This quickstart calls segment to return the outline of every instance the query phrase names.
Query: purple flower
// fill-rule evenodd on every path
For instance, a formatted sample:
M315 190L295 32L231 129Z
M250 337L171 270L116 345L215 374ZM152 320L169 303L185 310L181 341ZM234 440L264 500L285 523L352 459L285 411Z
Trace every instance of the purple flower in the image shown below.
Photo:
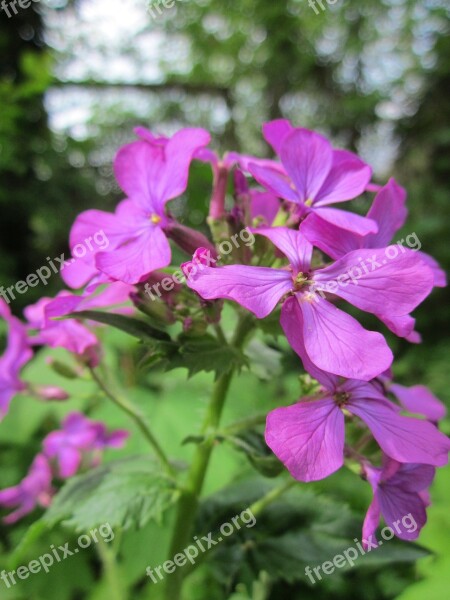
M85 456L89 458L91 466L96 465L101 451L106 448L121 448L130 434L124 430L118 430L108 433L104 423L91 421L82 414L73 412L69 414L64 421L62 429L51 433L43 440L44 454L50 459L55 459L58 464L60 477L65 478L72 477L78 471Z
M8 508L19 507L4 519L4 523L12 524L34 510L36 506L46 507L50 505L53 491L51 486L52 476L51 470L47 458L42 454L38 454L34 460L27 475L20 484L0 491L0 505Z
M315 270L311 268L312 246L300 232L284 228L256 229L255 233L268 237L290 261L289 269L278 269L240 265L232 265L214 268L206 265L189 278L188 285L206 300L222 298L236 301L261 319L268 316L283 297L287 297L282 306L281 323L290 344L300 356L305 352L311 362L324 371L345 377L369 381L387 369L392 361L392 354L381 334L365 330L355 319L334 306L327 298L327 293L338 296L360 309L377 315L382 321L406 319L411 311L429 294L433 286L433 276L429 269L413 252L396 250L396 260L385 260L388 249L351 252L330 266Z
M445 418L447 411L445 406L426 386L420 385L416 385L411 387L407 387L394 383L387 387L389 391L397 398L400 403L408 412L422 415L432 422L437 422Z
M291 406L278 408L268 414L266 430L266 443L286 466L294 478L303 481L312 481L325 478L340 468L344 459L345 425L344 412L357 417L365 423L383 452L400 463L419 463L441 466L447 463L450 440L429 422L401 415L399 408L385 397L376 381L367 383L355 380L341 381L336 377L315 368L304 354L303 359L306 370L324 386L318 399L306 398Z
M36 345L46 345L52 348L61 347L79 356L85 360L92 366L96 366L100 358L100 347L98 338L84 325L73 319L61 320L56 319L77 311L88 310L107 307L116 312L130 312L133 308L128 304L130 293L135 289L131 286L120 282L113 282L102 289L90 294L76 295L66 291L62 291L54 298L43 298L34 305L29 306L25 310L30 329L37 330L36 334L31 337L31 342Z
M363 465L363 473L373 489L373 500L367 512L363 526L363 539L375 539L375 533L382 515L386 523L392 530L396 536L404 540L409 541L416 540L427 520L426 511L428 503L427 489L434 479L435 469L431 466L423 464L400 464L387 458L383 468L377 468L367 463Z
M293 128L288 121L281 120L265 124L263 131L266 138L280 157L284 173L278 167L249 162L248 169L255 179L270 192L283 199L296 204L301 218L312 212L322 221L332 223L345 230L354 231L364 234L376 231L376 224L369 219L353 214L328 207L329 205L353 199L363 193L366 189L372 174L371 168L355 155L348 151L333 149L329 141L318 133L300 128Z
M6 349L4 353L0 358L0 420L4 417L8 411L10 403L14 395L24 390L27 386L20 380L20 372L22 368L32 357L32 351L30 347L26 328L17 318L12 315L8 306L4 301L0 299L0 318L4 319L8 326L8 333Z
M136 131L140 139L121 148L116 157L114 164L115 175L120 186L128 198L119 204L114 214L96 210L88 210L79 215L71 229L70 246L73 250L78 244L85 245L87 240L94 238L96 232L103 231L109 241L108 251L95 249L62 271L63 278L70 287L80 287L92 279L99 269L102 274L99 281L118 280L131 285L143 281L153 271L167 266L171 259L171 248L164 232L171 220L165 213L165 203L179 196L186 190L190 163L198 150L210 142L209 133L202 129L182 129L171 138L156 138L145 129L139 127Z
M381 248L389 245L398 231L404 226L408 212L405 205L406 199L406 191L392 178L385 187L380 188L367 215L368 218L377 223L379 232L365 235L350 231L344 231L338 226L330 222L325 222L312 213L301 223L301 231L311 243L319 248L329 256L335 260L354 250L360 249ZM419 251L420 242L413 233L411 236L406 236L406 243L412 236L414 245L414 249L424 262L432 269L435 278L434 285L440 287L446 287L446 274L432 257L425 253Z
M98 339L90 330L80 323L72 319L57 321L51 320L50 316L56 316L53 314L49 315L46 310L52 306L53 302L69 302L65 295L64 291L54 298L42 298L36 304L28 306L24 312L29 324L29 328L37 332L30 337L31 343L35 345L44 345L53 348L61 347L81 357L85 360L92 366L96 366L99 361L100 348Z

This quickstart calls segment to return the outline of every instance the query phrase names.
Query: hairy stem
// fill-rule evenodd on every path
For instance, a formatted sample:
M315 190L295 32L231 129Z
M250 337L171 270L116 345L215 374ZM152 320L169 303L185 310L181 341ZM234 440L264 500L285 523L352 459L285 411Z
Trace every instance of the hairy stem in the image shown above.
M132 419L151 446L167 472L170 476L174 476L175 472L168 458L146 422L143 416L137 408L128 401L116 395L106 384L100 377L95 370L91 368L90 370L92 377L102 391L109 399Z
M169 553L169 559L173 557L187 546L189 542L198 507L200 494L202 490L215 441L215 434L218 428L233 375L233 370L219 377L214 386L210 401L200 433L205 437L205 441L198 445L193 461L190 467L186 483L178 505L178 510ZM167 600L180 600L185 572L180 567L166 579L165 596ZM237 348L242 348L249 333L253 327L253 319L247 315L241 318L234 335L232 345Z
M102 564L104 576L108 586L111 600L128 600L128 593L125 587L124 580L118 569L114 550L108 546L106 542L102 538L97 545L97 550Z

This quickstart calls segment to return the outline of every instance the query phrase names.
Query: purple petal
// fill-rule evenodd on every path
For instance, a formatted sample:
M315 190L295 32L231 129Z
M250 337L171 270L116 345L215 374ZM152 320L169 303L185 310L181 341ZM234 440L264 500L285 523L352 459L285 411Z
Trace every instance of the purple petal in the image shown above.
M312 363L306 352L303 337L303 317L296 297L290 297L285 300L282 309L280 322L290 345L301 359L305 369L312 377L318 381L328 390L334 392L339 382L339 378L336 376L321 370L316 365Z
M370 181L372 174L372 169L358 157L350 152L343 150L333 150L333 157L331 169L325 181L316 196L315 206L323 206L353 199L362 194Z
M353 251L337 261L333 265L315 272L314 281L326 289L327 283L341 281L332 292L362 310L376 314L381 314L387 317L406 315L416 308L429 294L433 287L433 275L416 254L399 246L391 246L385 249ZM393 248L396 253L396 258L388 259L389 255Z
M349 378L369 381L390 367L393 356L382 335L376 332L367 331L352 317L340 310L330 303L316 296L313 300L300 299L300 306L303 318L303 333L306 351L311 361L323 371Z
M118 183L131 200L150 213L161 214L167 201L180 195L184 192L187 186L189 167L195 152L209 143L210 139L209 133L202 129L183 129L178 132L169 140L163 144L153 143L148 139L134 142L125 146L119 150L114 163L114 170Z
M359 235L364 236L370 233L375 233L378 229L376 222L363 216L343 210L333 208L317 207L313 206L312 211L323 220L335 225L336 227Z
M378 233L365 237L364 242L366 248L381 248L389 245L397 231L403 227L407 217L408 212L405 205L406 199L406 193L405 189L398 185L394 179L390 179L387 185L382 188L376 196L367 216L375 221L378 225Z
M262 130L263 130L263 135L265 139L272 147L275 153L279 155L280 154L281 146L284 140L288 134L292 132L294 128L288 120L284 119L278 119L268 122L264 123Z
M435 477L436 470L432 465L416 464L402 464L392 478L387 481L397 486L402 487L405 491L418 493L430 487Z
M97 255L96 263L97 267L113 279L121 281L128 284L134 284L144 280L153 271L165 267L170 264L171 256L171 251L169 243L165 235L159 226L149 227L140 233L136 238L128 240L126 244L117 249L113 252L101 253Z
M270 192L263 192L256 190L250 190L250 205L252 221L263 219L264 225L271 226L280 208L280 203L277 197Z
M406 463L420 463L441 466L447 464L450 447L450 440L429 422L409 417L402 416L397 413L396 407L386 400L365 399L359 399L352 397L346 405L348 410L363 420L368 426L381 449L390 457L399 462Z
M65 447L60 450L58 454L59 472L60 477L65 479L74 476L77 472L81 464L82 459L82 455L80 451L72 447Z
M387 317L383 315L376 314L377 318L381 321L396 335L404 338L413 343L413 342L410 338L415 335L414 328L416 323L415 319L408 315L398 316L393 316Z
M352 251L363 247L363 243L364 237L350 231L343 229L336 225L321 218L317 212L311 212L301 224L300 229L310 243L317 247L335 260L336 260Z
M437 261L431 256L418 250L417 254L427 265L433 272L434 278L434 283L435 287L447 287L447 276L445 271L441 267Z
M410 493L398 486L389 485L389 481L386 485L381 484L378 490L377 494L382 514L387 526L392 528L396 536L403 540L410 541L417 539L420 533L421 528L425 525L427 519L425 505L419 495ZM413 522L407 526L403 525L404 517L412 517Z
M363 540L368 540L372 537L372 541L376 541L376 537L375 534L379 524L381 515L381 512L377 496L375 493L373 499L367 511L363 524L362 532L362 536ZM368 546L367 544L364 544L364 548Z
M306 402L300 402L292 406L275 409L268 415L265 436L266 442L275 454L285 465L296 480L308 482L323 479L338 470L343 464L344 442L345 433L344 416L332 398L326 398L321 400Z
M281 298L291 290L293 286L291 274L287 271L262 267L258 267L239 265L230 265L216 268L199 265L196 274L193 270L188 278L188 285L206 300L221 299L233 300L252 312L259 318L264 318L271 313Z
M333 150L327 139L315 132L304 129L295 129L285 137L281 145L280 154L281 161L296 188L300 201L315 200L331 169L333 160Z
M398 399L405 409L409 412L422 415L432 421L439 421L445 417L447 413L445 405L437 398L436 398L428 388L422 385L418 385L410 387L406 387L398 384L392 384L389 389Z
M295 190L292 188L286 175L271 166L261 165L254 162L250 162L245 170L248 170L257 182L277 197L296 203L299 203L299 197Z
M283 227L276 227L272 228L263 228L251 229L255 233L261 235L271 240L274 245L287 257L296 274L300 272L306 273L310 271L313 249L312 245L301 232Z

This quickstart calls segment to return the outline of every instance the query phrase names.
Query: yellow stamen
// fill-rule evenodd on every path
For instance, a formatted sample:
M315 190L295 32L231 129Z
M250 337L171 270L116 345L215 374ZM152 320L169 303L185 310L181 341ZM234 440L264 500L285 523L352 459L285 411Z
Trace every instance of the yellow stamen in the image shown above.
M305 206L310 207L313 205L313 199L310 198L305 201Z
M150 221L154 224L159 224L161 221L162 220L160 216L156 214L152 214L150 217Z

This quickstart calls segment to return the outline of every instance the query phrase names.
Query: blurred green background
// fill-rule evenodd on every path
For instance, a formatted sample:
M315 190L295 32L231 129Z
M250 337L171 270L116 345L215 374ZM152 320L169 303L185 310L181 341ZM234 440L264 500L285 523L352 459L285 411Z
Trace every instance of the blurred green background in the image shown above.
M450 154L450 109L446 100L450 86L450 45L447 3L443 0L340 0L316 12L305 0L181 0L152 19L146 0L44 0L10 18L0 10L0 285L8 287L67 250L68 231L77 213L88 208L113 209L121 196L112 176L112 157L119 146L133 138L132 129L137 123L168 134L187 124L210 129L216 149L270 155L260 133L263 121L284 116L299 125L320 130L341 146L356 151L374 166L376 182L383 183L392 175L408 190L410 217L403 233L417 233L423 250L433 255L447 271L450 263L450 226L447 177ZM321 587L310 588L304 580L278 586L267 596L254 592L254 599L303 598L399 598L403 600L436 600L447 597L450 584L449 532L450 471L440 471L433 489L433 505L420 544L434 553L414 565L388 560L346 573ZM120 384L134 394L176 456L186 456L178 441L195 430L204 401L201 376L184 386L185 374L177 371L167 380L157 375L149 377L132 367L133 344L113 335L108 344L111 364L118 366ZM424 342L417 347L389 338L398 358L394 371L400 383L426 383L450 408L449 344L449 290L439 288L416 314ZM25 474L45 432L55 427L66 406L56 409L23 399L14 403L11 416L0 425L0 488L16 483ZM45 577L37 576L13 590L0 589L0 599L103 600L109 591L99 582L96 555L87 551ZM144 598L140 583L145 566L162 562L167 529L150 525L146 530L125 535L123 575L133 592L131 598ZM295 370L281 383L257 382L249 376L235 386L228 420L242 416L242 402L259 412L273 405L274 395L282 401L294 393ZM204 222L211 182L208 166L194 165L187 197L174 208L182 221L194 227ZM350 507L361 517L369 499L365 486L340 473L314 489ZM248 471L244 458L218 451L208 482L210 492ZM0 527L1 568L33 520L33 516L14 528ZM44 294L52 295L62 287L56 275L46 288L37 287L11 305L16 313ZM55 380L41 353L28 376L47 384ZM66 383L80 408L90 401L93 393L84 383ZM53 532L24 552L32 558L45 550L57 535L66 542L68 532ZM214 589L203 589L193 581L190 600L215 599ZM111 407L94 413L114 425L124 425L121 416ZM134 441L127 452L138 451ZM450 434L449 419L442 426Z

